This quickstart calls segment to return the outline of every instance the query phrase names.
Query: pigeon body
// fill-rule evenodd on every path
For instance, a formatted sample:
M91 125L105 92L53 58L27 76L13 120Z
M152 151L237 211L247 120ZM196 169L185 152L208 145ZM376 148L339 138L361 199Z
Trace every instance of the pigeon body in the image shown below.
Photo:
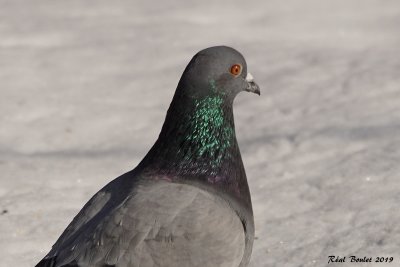
M103 267L107 266L124 267L217 267L247 267L250 258L254 236L254 226L251 200L245 172L235 134L232 106L235 96L242 91L259 92L258 87L247 74L247 67L243 56L233 48L219 46L205 49L196 54L185 69L177 88L158 139L145 157L135 169L115 179L94 195L73 220L37 267Z

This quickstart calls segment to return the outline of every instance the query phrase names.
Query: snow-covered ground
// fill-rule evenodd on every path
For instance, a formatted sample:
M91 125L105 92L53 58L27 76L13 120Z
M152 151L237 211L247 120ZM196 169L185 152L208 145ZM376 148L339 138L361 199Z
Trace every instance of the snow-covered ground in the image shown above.
M0 266L33 266L46 254L55 240L90 196L112 179L136 166L156 139L177 83L186 64L197 51L209 46L223 44L235 47L245 55L249 68L262 90L261 97L243 93L235 101L236 129L252 193L256 225L256 238L251 263L251 267L362 266L400 266L400 2L396 0L346 0L324 1L319 0L201 1L116 1L42 0L38 1L0 0ZM368 257L394 256L393 263L350 263L328 264L329 255Z

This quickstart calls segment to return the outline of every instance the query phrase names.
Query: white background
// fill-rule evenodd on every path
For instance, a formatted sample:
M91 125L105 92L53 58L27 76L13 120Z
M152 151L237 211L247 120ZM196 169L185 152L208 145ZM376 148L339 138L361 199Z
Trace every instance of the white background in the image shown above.
M396 0L347 0L325 1L318 0L266 1L162 1L42 0L38 1L0 0L0 214L0 266L33 266L46 254L59 235L87 200L108 181L135 167L157 138L167 109L183 69L197 51L213 45L229 45L241 51L247 59L248 68L261 88L261 96L241 93L234 102L236 130L252 194L256 225L256 237L251 263L251 267L362 266L399 266L400 256L400 2ZM394 256L394 263L357 264L353 263L327 264L329 255L365 257Z

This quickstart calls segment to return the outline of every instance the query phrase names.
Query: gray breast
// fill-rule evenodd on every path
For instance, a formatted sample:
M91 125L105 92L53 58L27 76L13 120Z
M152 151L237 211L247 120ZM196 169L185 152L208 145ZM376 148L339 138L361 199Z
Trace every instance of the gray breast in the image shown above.
M121 202L111 206L92 226L88 227L73 240L60 245L56 250L58 266L74 260L81 266L95 266L114 265L120 267L130 267L134 266L147 267L217 267L238 267L242 260L245 249L245 236L242 222L226 200L192 185L173 183L162 181L138 183L131 194Z

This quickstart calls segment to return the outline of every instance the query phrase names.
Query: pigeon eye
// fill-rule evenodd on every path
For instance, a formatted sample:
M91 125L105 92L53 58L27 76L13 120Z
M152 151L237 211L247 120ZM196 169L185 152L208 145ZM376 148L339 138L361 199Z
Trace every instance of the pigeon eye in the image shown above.
M239 64L235 64L233 65L232 65L230 70L231 74L234 74L232 75L237 76L241 74L242 70L242 66Z

